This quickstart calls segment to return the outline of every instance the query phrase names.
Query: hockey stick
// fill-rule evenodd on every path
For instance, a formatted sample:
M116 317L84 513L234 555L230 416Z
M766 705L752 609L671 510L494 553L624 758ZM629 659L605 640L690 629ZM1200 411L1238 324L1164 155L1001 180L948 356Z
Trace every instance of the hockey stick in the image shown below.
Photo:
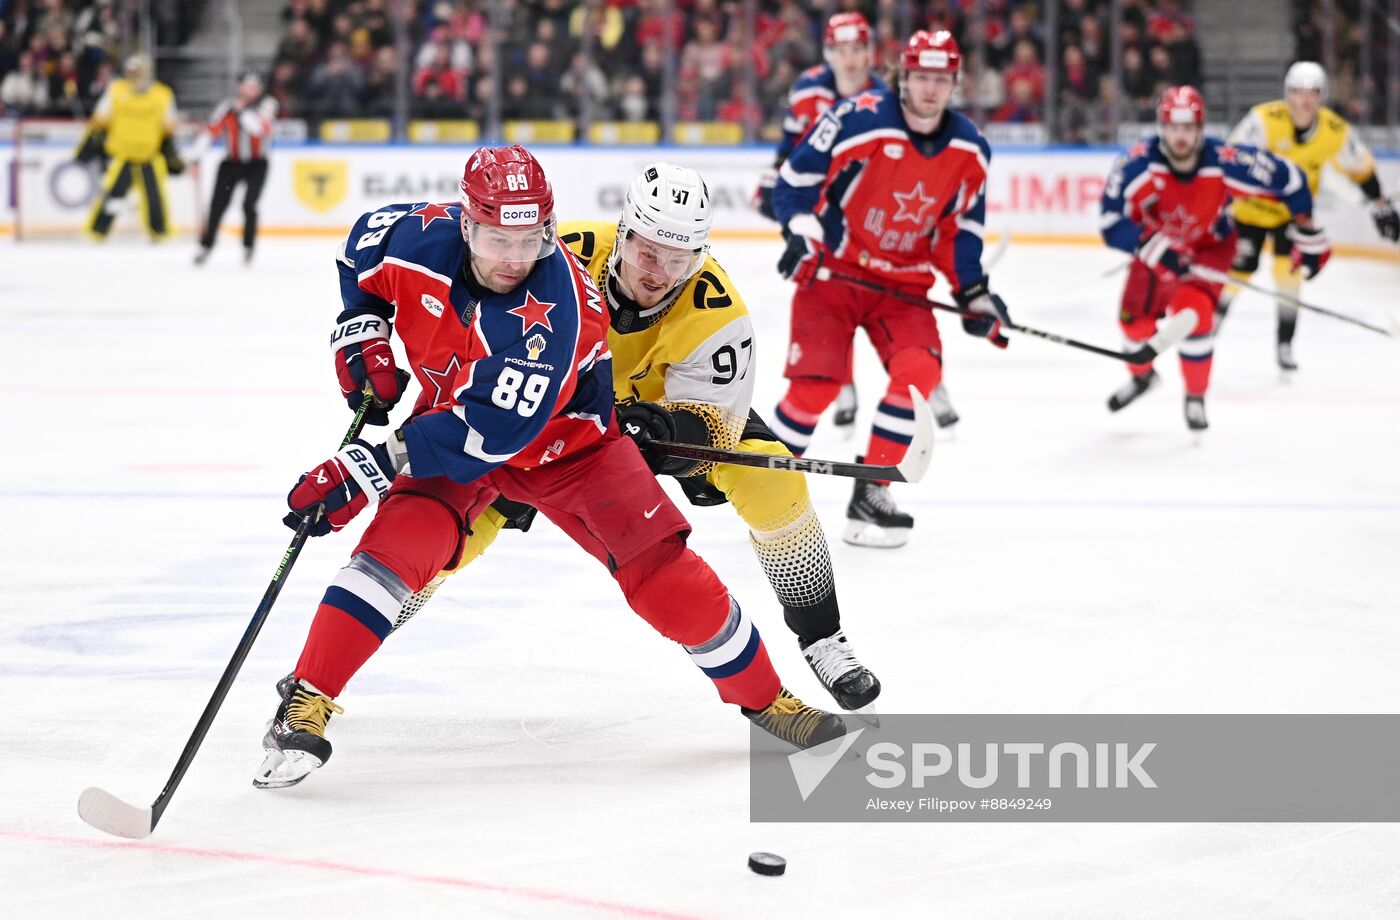
M1288 293L1267 288L1203 266L1193 266L1189 269L1191 274L1204 280L1225 285L1234 285L1252 291L1270 296L1290 304L1295 307L1313 312L1355 325L1389 337L1400 337L1400 330L1393 319L1388 318L1390 323L1389 328L1375 325L1345 314L1308 303Z
M1008 249L1011 241L1011 237L1010 233L1003 233L1000 237L995 247L991 253L983 258L982 265L984 273L989 274L1004 256Z
M89 787L81 793L78 804L79 816L91 826L113 835L137 839L148 837L154 830L202 743L281 590L290 571L306 541L313 514L303 518L246 630L164 787L150 807L133 806L97 787ZM365 417L375 400L366 395L341 444L341 448L357 437L364 425Z
M1187 337L1195 326L1194 314L1188 311L1181 311L1167 318L1151 338L1130 352L1101 347L1046 331L1011 323L1000 323L1002 328L1132 364L1146 364ZM861 278L822 267L817 270L816 277L822 280L837 279L914 304L952 313L959 316L985 319L988 315L936 301Z
M921 480L926 472L932 457L934 420L926 401L915 387L909 387L915 430L904 459L893 465L817 460L802 457L784 456L657 440L647 442L673 457L726 464L823 475L829 475L860 479L913 483Z

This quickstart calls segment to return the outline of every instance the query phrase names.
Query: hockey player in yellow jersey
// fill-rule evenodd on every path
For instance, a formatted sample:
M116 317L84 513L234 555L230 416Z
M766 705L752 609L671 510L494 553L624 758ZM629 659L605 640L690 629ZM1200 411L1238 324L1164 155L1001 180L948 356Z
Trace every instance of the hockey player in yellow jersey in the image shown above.
M127 60L123 78L112 82L97 103L88 130L75 156L81 161L109 160L87 227L89 234L99 239L105 238L114 222L113 203L135 188L142 205L141 214L152 240L166 239L170 232L166 186L166 175L183 173L184 165L174 147L173 136L176 120L175 100L171 88L155 80L151 58L138 53Z
M749 527L752 546L814 673L845 710L863 709L878 697L881 683L857 658L842 629L829 550L802 474L763 468L704 464L667 457L646 447L649 439L698 443L790 457L789 453L752 409L755 343L750 315L736 287L709 251L711 213L708 189L697 171L664 163L650 165L630 184L620 221L560 223L560 241L579 257L604 293L611 313L609 335L619 427L637 442L655 474L676 476L686 496L699 507L730 503ZM464 566L482 553L504 526L527 528L533 509L498 502L475 522L462 556ZM399 624L414 614L449 573L445 573L404 604Z
M1298 165L1307 178L1312 195L1317 196L1323 167L1329 164L1361 188L1380 236L1392 242L1400 240L1400 216L1381 190L1373 156L1345 119L1324 105L1326 93L1326 72L1316 62L1300 61L1290 66L1284 81L1284 98L1256 105L1232 131L1229 142L1254 146L1275 153ZM1287 209L1278 201L1259 198L1236 199L1232 210L1240 235L1231 275L1246 281L1258 267L1265 238L1272 238L1274 284L1280 293L1296 298L1301 288L1301 274L1290 267L1291 243L1285 233L1290 219ZM1284 372L1298 369L1291 346L1297 323L1297 308L1281 298L1278 302L1277 361ZM1237 288L1226 289L1217 306L1217 322L1224 317Z

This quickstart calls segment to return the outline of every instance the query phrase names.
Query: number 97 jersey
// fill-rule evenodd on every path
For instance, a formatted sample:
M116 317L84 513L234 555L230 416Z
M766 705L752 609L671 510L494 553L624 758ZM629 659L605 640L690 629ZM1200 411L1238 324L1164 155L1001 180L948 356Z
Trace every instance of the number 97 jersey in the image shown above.
M703 403L717 407L741 426L748 414L753 393L754 332L748 311L733 283L712 256L708 256L697 273L654 308L642 310L621 294L615 278L609 278L608 262L616 238L617 224L602 222L568 222L559 225L560 241L584 261L588 272L608 301L610 320L608 342L613 358L613 386L618 399Z

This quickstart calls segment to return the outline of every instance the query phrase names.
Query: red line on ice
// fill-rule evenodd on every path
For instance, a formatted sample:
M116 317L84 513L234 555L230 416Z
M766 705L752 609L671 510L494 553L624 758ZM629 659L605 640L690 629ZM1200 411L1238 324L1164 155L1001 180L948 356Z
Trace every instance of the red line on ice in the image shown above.
M100 848L135 849L170 855L279 865L332 871L361 876L383 878L415 883L453 887L512 896L527 900L560 903L576 907L607 911L624 916L665 920L698 920L698 915L688 914L552 891L448 876L432 875L322 860L186 846L14 832L0 830L0 837L14 840Z

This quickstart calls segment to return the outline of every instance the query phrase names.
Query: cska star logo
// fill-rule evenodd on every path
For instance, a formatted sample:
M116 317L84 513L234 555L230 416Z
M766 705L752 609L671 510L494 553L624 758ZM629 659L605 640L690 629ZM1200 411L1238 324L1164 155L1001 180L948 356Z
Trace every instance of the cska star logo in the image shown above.
M451 386L461 369L461 361L457 355L453 353L448 364L442 369L433 369L426 366L419 367L423 376L433 383L435 390L432 405L438 405L443 404L451 393Z
M435 220L442 219L452 223L456 223L445 204L429 203L411 212L408 216L418 216L422 222L422 228L426 229Z
M915 224L921 225L924 221L925 212L936 203L936 196L925 197L921 179L913 188L906 192L894 192L893 195L898 204L898 209L891 223L907 220Z
M544 326L547 331L554 331L547 315L556 303L544 302L537 300L532 292L527 291L525 303L506 312L520 317L522 322L522 335L529 332L532 327L538 325Z
M1174 210L1161 215L1162 231L1171 239L1175 241L1188 244L1193 242L1202 235L1203 229L1198 218L1184 205L1178 205Z
M867 91L862 93L854 99L856 112L867 111L872 112L876 112L880 101L882 97L877 93Z

